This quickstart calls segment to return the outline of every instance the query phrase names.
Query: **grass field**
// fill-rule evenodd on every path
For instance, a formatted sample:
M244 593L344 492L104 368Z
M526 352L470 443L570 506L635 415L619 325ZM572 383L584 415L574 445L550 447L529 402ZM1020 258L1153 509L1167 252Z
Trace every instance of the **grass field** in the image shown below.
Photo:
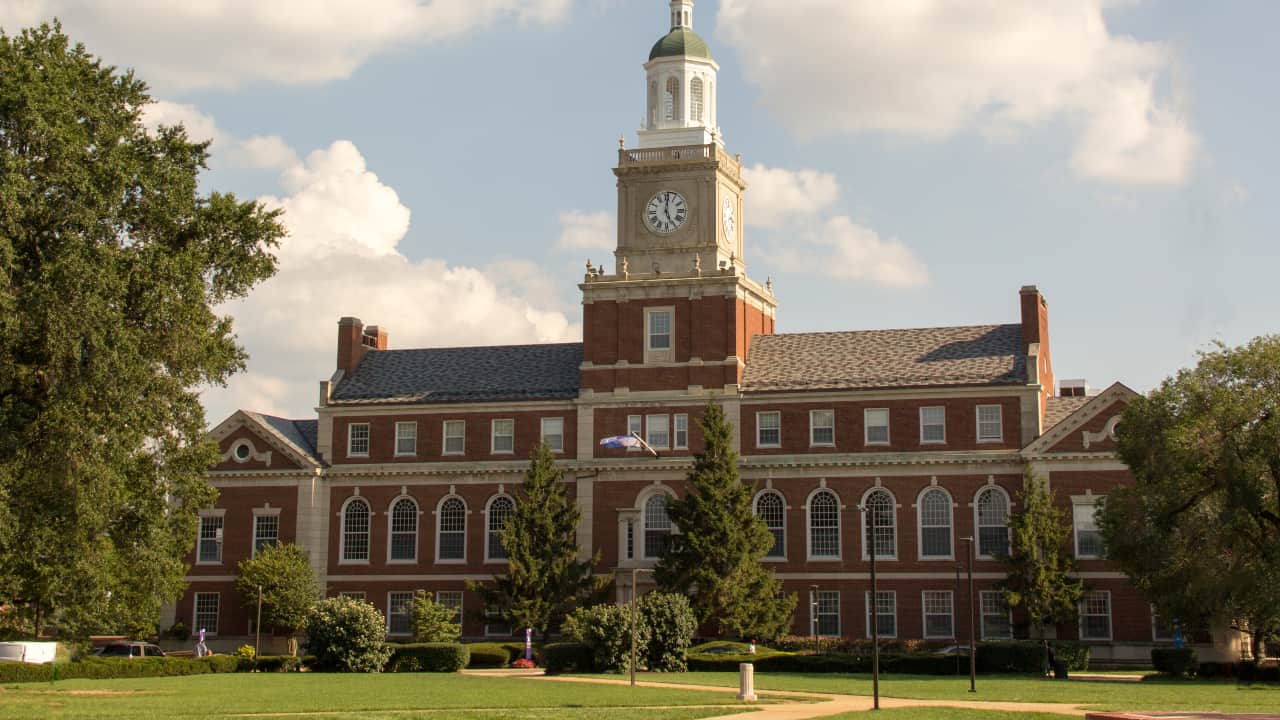
M0 719L9 720L96 718L165 719L169 718L304 717L308 720L344 720L352 718L383 720L429 717L433 720L487 720L505 718L588 720L687 720L724 714L737 704L732 695L688 690L643 688L422 673L372 675L308 674L227 674L148 679L80 680L0 686Z
M968 677L907 676L895 675L881 678L880 693L885 697L990 701L1066 703L1084 705L1092 709L1119 710L1196 710L1264 713L1280 709L1280 685L1270 684L1245 685L1221 681L1183 681L1167 680L1127 682L1076 680L1059 681L1021 676L980 676L977 680L977 693L968 693ZM803 691L863 695L872 694L871 675L805 674L780 674L756 673L755 680L756 692L779 691ZM735 687L739 681L736 673L697 672L677 674L642 674L645 681Z

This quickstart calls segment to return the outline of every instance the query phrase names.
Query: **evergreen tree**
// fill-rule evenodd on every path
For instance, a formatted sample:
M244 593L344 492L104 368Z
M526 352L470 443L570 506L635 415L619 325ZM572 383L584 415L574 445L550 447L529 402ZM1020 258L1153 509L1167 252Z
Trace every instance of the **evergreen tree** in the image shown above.
M687 594L699 622L715 626L719 633L751 638L775 638L787 630L797 600L795 594L782 595L780 582L760 562L772 546L773 538L765 523L754 514L752 503L754 488L742 482L738 470L738 456L731 448L732 428L719 405L709 402L700 423L705 441L703 452L695 454L693 467L687 477L688 493L683 500L668 500L667 513L680 532L662 554L655 571L656 583L665 590Z
M1076 619L1077 607L1083 591L1082 582L1069 576L1074 568L1074 561L1068 550L1071 537L1071 528L1065 511L1053 504L1053 494L1029 467L1024 474L1023 487L1018 496L1019 510L1011 515L1009 521L1011 544L1008 557L1003 558L1009 573L1003 584L1010 606L1024 608L1038 636L1043 636L1044 626Z
M302 632L311 609L320 598L321 593L307 554L299 545L282 544L266 547L258 551L256 557L240 561L236 586L244 605L253 617L257 609L259 587L262 592L262 626L287 633L290 654L296 654L297 646L296 635Z
M544 443L533 449L525 480L517 492L514 512L502 530L501 542L508 559L507 572L488 583L469 583L469 589L483 596L487 608L496 609L517 628L532 628L545 638L578 605L601 599L612 578L595 578L592 571L600 553L588 561L579 561L576 531L581 514L575 499L570 498L550 450Z

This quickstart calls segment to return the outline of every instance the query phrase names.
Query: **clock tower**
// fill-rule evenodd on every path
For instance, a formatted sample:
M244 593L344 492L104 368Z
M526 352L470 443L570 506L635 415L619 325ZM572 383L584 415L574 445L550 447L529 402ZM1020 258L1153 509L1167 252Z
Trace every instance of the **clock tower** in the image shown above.
M613 274L589 265L582 285L584 308L584 358L581 386L589 393L688 392L711 388L736 391L753 334L771 334L777 309L770 282L763 286L747 278L743 244L743 198L747 186L741 175L741 157L727 154L717 123L716 78L719 69L706 43L693 31L693 0L670 0L670 30L653 45L645 65L645 120L639 130L637 147L628 149L621 139L617 167L618 225Z

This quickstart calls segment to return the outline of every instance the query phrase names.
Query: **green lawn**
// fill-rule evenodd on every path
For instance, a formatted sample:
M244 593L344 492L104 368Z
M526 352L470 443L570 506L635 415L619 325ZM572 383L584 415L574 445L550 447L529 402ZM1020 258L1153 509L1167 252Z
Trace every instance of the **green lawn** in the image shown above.
M674 689L660 689L422 673L406 674L361 675L307 673L303 674L230 674L164 678L106 680L72 680L49 683L10 684L0 687L0 719L33 720L44 718L210 718L294 716L315 720L370 718L381 720L426 717L436 720L486 720L500 718L523 718L584 720L684 720L726 714L724 707L691 708L678 706L702 705L721 706L738 704L730 694Z
M1129 682L1074 680L1059 681L1021 676L980 676L977 680L977 693L968 693L968 676L954 677L895 675L881 677L881 696L904 698L1063 703L1084 705L1094 709L1117 710L1193 710L1247 712L1274 712L1280 705L1280 684L1245 685L1220 681L1159 681ZM803 691L863 695L871 695L872 685L870 675L756 673L755 680L756 692L779 691ZM644 681L737 687L738 673L691 672L676 674L643 673Z

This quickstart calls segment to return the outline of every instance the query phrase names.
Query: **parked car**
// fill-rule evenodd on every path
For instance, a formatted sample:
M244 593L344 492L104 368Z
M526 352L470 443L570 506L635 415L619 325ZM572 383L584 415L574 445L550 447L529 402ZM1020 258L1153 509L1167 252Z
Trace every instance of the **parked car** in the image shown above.
M98 649L93 655L100 657L119 657L128 658L151 657L164 657L165 654L158 645L142 642L113 642Z

